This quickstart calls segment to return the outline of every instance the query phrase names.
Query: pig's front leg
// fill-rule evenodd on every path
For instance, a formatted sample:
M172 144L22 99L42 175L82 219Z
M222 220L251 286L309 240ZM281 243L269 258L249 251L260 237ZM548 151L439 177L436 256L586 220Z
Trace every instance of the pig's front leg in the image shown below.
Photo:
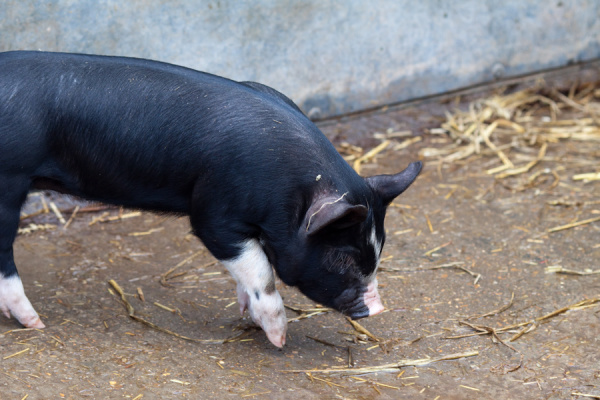
M270 341L277 347L282 347L285 343L287 323L283 301L275 286L275 280L272 268L258 240L250 239L243 243L241 254L236 258L222 261L237 282L237 293L241 313L248 309L254 322L261 326Z

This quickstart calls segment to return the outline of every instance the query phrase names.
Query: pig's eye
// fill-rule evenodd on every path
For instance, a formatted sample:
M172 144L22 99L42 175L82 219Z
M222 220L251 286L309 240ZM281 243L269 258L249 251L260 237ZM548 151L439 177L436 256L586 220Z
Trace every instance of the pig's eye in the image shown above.
M356 260L360 250L349 247L350 248L338 249L330 249L327 253L325 259L325 266L328 271L336 273L341 274L345 273L351 269L356 269Z

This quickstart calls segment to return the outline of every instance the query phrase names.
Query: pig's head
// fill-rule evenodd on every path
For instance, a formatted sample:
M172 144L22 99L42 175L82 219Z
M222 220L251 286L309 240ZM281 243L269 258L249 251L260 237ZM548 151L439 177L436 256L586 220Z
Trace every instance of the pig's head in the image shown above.
M327 195L319 197L311 204L300 227L301 259L295 260L301 267L296 272L295 286L310 299L335 309L355 319L377 314L384 310L377 289L376 272L385 238L384 221L386 209L393 199L405 191L416 178L422 167L420 161L411 164L403 171L394 175L380 175L366 178L368 193L361 204L353 203L357 198L349 193L332 196Z

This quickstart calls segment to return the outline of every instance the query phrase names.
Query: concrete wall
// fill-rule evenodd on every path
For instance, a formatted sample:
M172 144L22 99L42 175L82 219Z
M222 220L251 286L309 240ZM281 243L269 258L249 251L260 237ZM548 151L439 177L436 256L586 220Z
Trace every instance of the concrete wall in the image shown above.
M479 83L600 57L600 0L464 0L460 1L416 0L363 1L357 0L260 0L253 1L165 0L0 0L0 50L33 49L135 56L160 60L183 65L240 80L254 80L270 85L287 94L313 117L326 117L447 91Z

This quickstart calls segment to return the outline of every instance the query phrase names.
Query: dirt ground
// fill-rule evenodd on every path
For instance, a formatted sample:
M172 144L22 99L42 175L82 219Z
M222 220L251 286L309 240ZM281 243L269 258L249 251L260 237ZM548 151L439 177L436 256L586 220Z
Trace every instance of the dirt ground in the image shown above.
M85 203L66 228L52 212L23 220L23 229L49 224L57 227L20 234L15 245L15 256L28 296L48 327L43 330L23 330L16 321L0 318L0 399L125 399L220 398L275 399L567 399L600 398L600 302L600 274L580 275L549 273L548 266L591 272L600 270L600 220L550 233L553 227L600 217L600 181L584 182L570 179L575 173L600 172L600 142L562 141L548 145L546 156L532 171L557 170L558 181L551 178L525 190L515 190L527 177L518 175L502 184L484 171L499 164L495 155L474 156L467 161L441 164L425 159L425 169L414 185L391 205L386 218L388 237L378 278L386 312L358 322L372 334L372 338L358 332L341 314L323 311L293 288L278 286L286 305L301 311L287 310L288 318L305 317L289 324L286 348L277 350L247 318L239 317L233 280L192 235L187 219L124 211L115 208L90 212ZM419 135L424 127L438 127L454 104L433 100L415 105L371 113L322 124L323 131L337 143L345 140L368 148L379 144L375 132L408 129ZM418 158L420 148L446 146L449 139L439 135L423 135L423 140L403 149L383 151L374 162L363 164L363 175L396 172ZM326 371L339 367L356 369L400 362L419 365L394 368L390 371L355 375L351 372L331 374ZM130 318L110 279L118 283L138 317L177 334L173 335ZM26 212L42 208L40 195L32 195ZM590 161L587 167L564 165L562 161L575 158ZM62 210L72 209L72 200L51 196ZM569 79L577 80L581 75L570 72ZM314 369L326 372L289 372ZM66 221L73 213L64 211Z

